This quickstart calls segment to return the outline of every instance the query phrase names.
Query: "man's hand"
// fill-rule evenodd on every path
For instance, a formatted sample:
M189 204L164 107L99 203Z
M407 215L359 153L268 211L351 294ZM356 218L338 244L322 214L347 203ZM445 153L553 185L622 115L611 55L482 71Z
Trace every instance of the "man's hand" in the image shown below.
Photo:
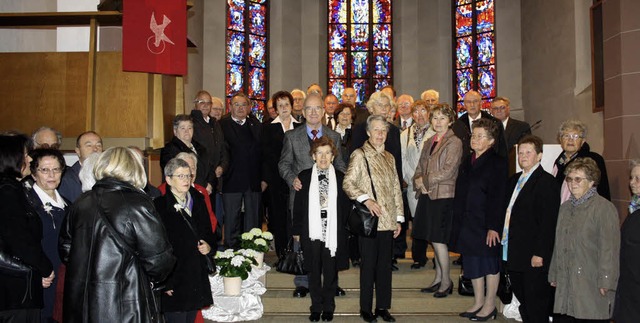
M42 284L43 288L49 288L51 285L55 277L55 274L53 270L49 276L45 278L44 276L42 279Z
M261 192L263 192L267 189L268 185L265 181L261 181Z
M542 267L543 265L543 258L541 257L533 255L531 259L531 266L534 267Z
M215 174L217 178L221 177L223 173L223 168L221 166L217 166L215 169Z
M213 191L213 188L211 184L209 183L207 183L206 189L209 195L211 195Z
M302 187L302 184L299 178L297 177L293 180L292 187L295 191L299 191Z

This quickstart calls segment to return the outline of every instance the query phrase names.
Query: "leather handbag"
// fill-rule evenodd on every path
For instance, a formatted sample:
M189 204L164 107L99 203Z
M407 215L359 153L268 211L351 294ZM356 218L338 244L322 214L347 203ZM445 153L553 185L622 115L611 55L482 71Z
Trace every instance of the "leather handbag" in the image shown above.
M368 208L362 203L354 200L353 206L348 218L348 228L355 235L372 238L376 236L378 224L378 217L372 214ZM371 187L374 199L376 199L376 193L371 176L370 168L367 160L365 156L365 161L369 178L371 182Z
M26 284L25 293L23 297L22 302L23 303L29 299L31 299L31 284L33 273L33 271L31 267L23 262L20 258L11 255L5 251L4 240L0 236L0 274L25 279Z
M474 292L472 283L471 279L465 278L462 274L459 276L458 291L459 295L464 296L474 296Z
M294 240L292 236L288 243L287 247L280 257L276 266L276 271L289 274L296 275L305 275L304 266L304 255L300 247L296 252L293 247L293 242Z
M509 274L503 269L500 273L500 278L498 287L497 294L503 304L507 304L511 303L513 295L512 287Z

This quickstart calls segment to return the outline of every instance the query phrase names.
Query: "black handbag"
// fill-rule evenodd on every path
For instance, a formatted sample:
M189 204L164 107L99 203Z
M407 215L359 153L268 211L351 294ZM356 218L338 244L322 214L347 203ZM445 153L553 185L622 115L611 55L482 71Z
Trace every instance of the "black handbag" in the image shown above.
M213 275L216 273L217 269L215 261L215 253L212 249L207 255L203 255L205 259L207 268L207 271L209 275ZM199 239L199 235L192 226L190 222L184 215L182 211L181 210L177 212L180 213L183 219L186 223L195 236Z
M505 270L501 270L500 274L500 278L498 287L497 294L503 304L507 304L511 303L513 295L512 287L509 274Z
M33 271L31 267L23 262L21 259L15 256L11 255L5 251L4 241L0 235L0 274L24 279L26 283L25 293L21 302L24 303L27 299L31 299L31 286Z
M459 276L458 291L459 295L464 296L474 296L474 292L472 283L471 279L465 278L462 274Z
M289 274L296 275L305 275L304 266L304 257L301 248L297 251L294 251L293 244L293 236L289 241L287 247L280 257L276 266L276 271Z
M378 224L378 217L372 214L368 208L362 203L357 201L353 201L353 206L348 218L348 228L355 235L372 238L376 236ZM371 178L370 167L365 156L365 161L369 178L370 178L372 191L374 199L377 199L375 188L373 184L373 180Z

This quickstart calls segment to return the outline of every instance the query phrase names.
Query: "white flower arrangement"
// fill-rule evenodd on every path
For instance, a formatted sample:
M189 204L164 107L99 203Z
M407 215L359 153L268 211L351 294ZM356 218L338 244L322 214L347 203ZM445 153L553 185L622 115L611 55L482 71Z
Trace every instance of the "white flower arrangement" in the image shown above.
M244 240L252 240L253 238L253 234L250 233L250 232L246 232L241 234L241 239Z
M273 240L273 234L267 231L266 231L261 234L261 236L262 238L269 241Z
M269 243L273 240L273 236L269 231L262 232L261 228L254 228L247 232L243 233L241 236L241 247L245 249L251 249L260 252L265 253L269 251Z
M237 252L248 258L254 258L256 257L258 252L254 250L250 249L241 249L237 251Z
M247 256L251 250L239 250L234 252L232 249L228 249L222 252L218 251L216 254L216 262L219 267L219 274L224 277L239 277L244 280L248 277L248 273L252 270L252 266L257 264L256 260L252 257Z
M216 259L227 259L232 258L235 254L233 249L228 249L224 251L218 251L215 256Z
M248 232L254 236L261 236L262 232L263 233L261 229L259 228L254 228L252 229Z
M263 238L259 238L255 240L254 239L254 243L257 245L262 246L267 246L267 244L266 240L262 239Z

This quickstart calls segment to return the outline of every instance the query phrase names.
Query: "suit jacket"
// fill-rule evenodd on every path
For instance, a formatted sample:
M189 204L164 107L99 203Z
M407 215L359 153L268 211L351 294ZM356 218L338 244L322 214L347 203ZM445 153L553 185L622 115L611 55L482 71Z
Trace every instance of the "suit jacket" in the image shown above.
M401 184L403 179L402 164L402 152L400 142L400 129L388 122L389 128L385 142L385 150L389 152L394 157L397 174ZM368 139L368 136L366 132L366 121L365 123L357 124L352 127L352 136L350 150L349 148L350 154L357 149L363 146Z
M402 131L402 125L401 123L402 119L399 115L397 118L393 120L392 124L399 128L402 133L403 129ZM409 128L415 122L412 117L412 119L408 122L407 123L407 128Z
M329 122L329 115L326 113L325 113L322 118L322 124L328 127L333 130L335 129L335 126L337 126L338 122L336 118L338 116L332 116L333 124L334 125L330 125Z
M197 169L195 182L205 187L215 178L215 173L208 166L209 162L206 149L196 141L191 141L197 153ZM176 137L175 136L161 149L160 166L163 173L163 182L164 180L164 168L169 161L181 152L194 153L186 144Z
M59 186L58 191L60 194L62 196L73 203L82 193L82 183L79 178L79 173L82 167L79 160L70 167L66 167Z
M217 183L217 179L215 176L215 168L220 166L225 170L228 165L228 157L224 148L224 135L221 127L218 121L214 118L210 117L207 123L202 116L202 112L198 110L192 110L191 115L194 125L194 131L193 140L197 142L205 148L207 152L208 166L213 173L208 178L209 181L215 189Z
M458 138L460 138L463 144L463 150L462 161L466 160L471 154L470 140L471 136L471 129L469 123L469 118L468 113L464 113L452 126L452 129ZM504 129L501 121L490 115L487 111L481 110L482 117L493 121L498 127L499 131L496 142L494 144L493 149L497 154L505 159L508 157L508 151L504 136Z
M507 125L504 131L504 135L506 143L508 150L518 143L519 140L526 135L531 135L531 129L530 125L526 122L518 120L512 118L508 118Z
M507 269L514 271L532 271L537 270L548 271L553 251L557 218L560 205L560 192L553 176L545 171L541 165L533 172L521 190L512 207L509 227ZM509 179L505 193L505 212L522 172L518 172ZM543 268L531 268L531 258L535 255L543 258Z
M310 155L310 144L306 125L302 125L284 134L283 146L278 167L280 175L290 188L294 180L302 170L308 169L312 167L314 162ZM326 126L322 126L322 130L323 136L327 136L332 139L336 147L340 147L341 143L340 135ZM346 166L342 158L340 149L334 159L333 164L337 171L346 172Z
M250 137L248 138L242 134L243 129L230 117L221 119L220 124L224 133L225 143L225 148L229 157L229 165L223 176L224 184L222 188L222 193L241 192L248 190L255 192L261 192L260 183L262 179L262 149L261 145L262 125L258 119L250 115L246 119L245 124L241 127L248 126L250 130Z

